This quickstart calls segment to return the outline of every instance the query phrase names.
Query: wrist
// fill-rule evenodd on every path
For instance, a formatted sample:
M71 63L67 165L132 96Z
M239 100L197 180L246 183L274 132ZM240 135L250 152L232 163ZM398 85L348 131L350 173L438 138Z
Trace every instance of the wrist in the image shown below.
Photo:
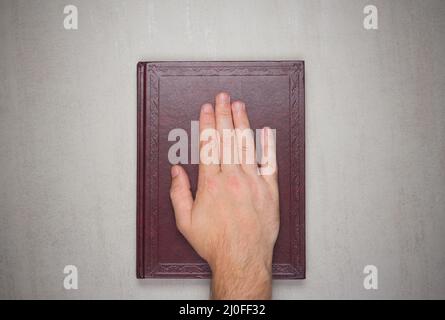
M243 261L231 261L231 259L226 257L220 260L216 259L213 263L209 263L212 271L212 299L270 299L271 295L272 271L272 257L266 257L260 258L257 256L250 259L243 259Z

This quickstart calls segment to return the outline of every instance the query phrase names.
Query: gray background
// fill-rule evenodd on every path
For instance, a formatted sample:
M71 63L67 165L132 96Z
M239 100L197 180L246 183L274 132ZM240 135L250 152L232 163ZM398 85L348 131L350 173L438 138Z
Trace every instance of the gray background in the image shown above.
M445 298L445 1L313 1L0 1L0 298L208 298L209 282L205 280L135 280L136 107L136 63L140 60L217 60L302 59L306 60L307 102L307 279L303 281L274 281L274 298ZM379 8L379 31L365 31L362 25L364 5L373 3ZM63 27L63 6L74 3L79 8L79 31L66 31ZM79 290L63 290L63 267L70 263L79 268ZM363 289L363 267L369 264L377 265L379 272L379 290Z

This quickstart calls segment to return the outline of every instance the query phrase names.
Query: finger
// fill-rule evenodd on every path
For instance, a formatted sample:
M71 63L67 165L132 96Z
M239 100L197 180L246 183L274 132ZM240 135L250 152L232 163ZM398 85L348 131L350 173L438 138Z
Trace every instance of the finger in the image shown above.
M250 126L245 104L240 101L235 101L232 105L232 112L235 129L237 140L239 163L240 161L241 166L246 173L257 176L258 174L258 166L256 161L255 152L254 137L253 132Z
M216 126L220 139L220 155L221 171L229 171L238 170L238 163L236 141L234 131L231 107L230 102L230 97L227 93L221 92L216 97L216 104L215 108L216 122Z
M220 172L219 157L219 143L216 128L214 111L212 105L207 103L201 107L199 126L200 124L200 153L199 176L199 180L206 176L213 175Z
M276 136L275 131L267 127L263 128L261 136L261 142L262 148L260 164L260 173L264 180L273 187L277 187L277 173L276 148Z
M190 184L186 171L180 166L176 165L171 168L172 183L171 181L170 195L172 202L175 214L176 225L179 231L185 236L191 225L191 212L193 204L193 200L190 188Z

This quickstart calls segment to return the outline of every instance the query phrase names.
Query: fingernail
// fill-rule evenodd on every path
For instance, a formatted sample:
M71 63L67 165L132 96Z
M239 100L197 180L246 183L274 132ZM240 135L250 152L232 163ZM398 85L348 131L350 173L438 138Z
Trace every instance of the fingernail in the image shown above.
M211 105L207 103L206 105L205 103L202 107L202 112L207 113L212 113L213 110L212 105Z
M233 103L234 111L238 113L244 110L245 106L243 102L239 101L237 101Z
M176 177L179 173L179 169L175 166L173 166L171 170L171 174L172 178Z
M216 97L216 102L219 104L225 104L230 102L230 98L228 94L224 92L219 93Z

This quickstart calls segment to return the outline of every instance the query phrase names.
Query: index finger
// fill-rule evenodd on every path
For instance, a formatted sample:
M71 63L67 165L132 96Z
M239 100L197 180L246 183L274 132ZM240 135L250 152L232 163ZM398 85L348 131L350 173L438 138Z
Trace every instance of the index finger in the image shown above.
M210 103L206 103L201 107L200 116L199 126L200 132L200 151L199 174L200 179L207 175L211 175L216 174L220 172L219 157L219 146L218 139L215 122L215 115L213 107Z

